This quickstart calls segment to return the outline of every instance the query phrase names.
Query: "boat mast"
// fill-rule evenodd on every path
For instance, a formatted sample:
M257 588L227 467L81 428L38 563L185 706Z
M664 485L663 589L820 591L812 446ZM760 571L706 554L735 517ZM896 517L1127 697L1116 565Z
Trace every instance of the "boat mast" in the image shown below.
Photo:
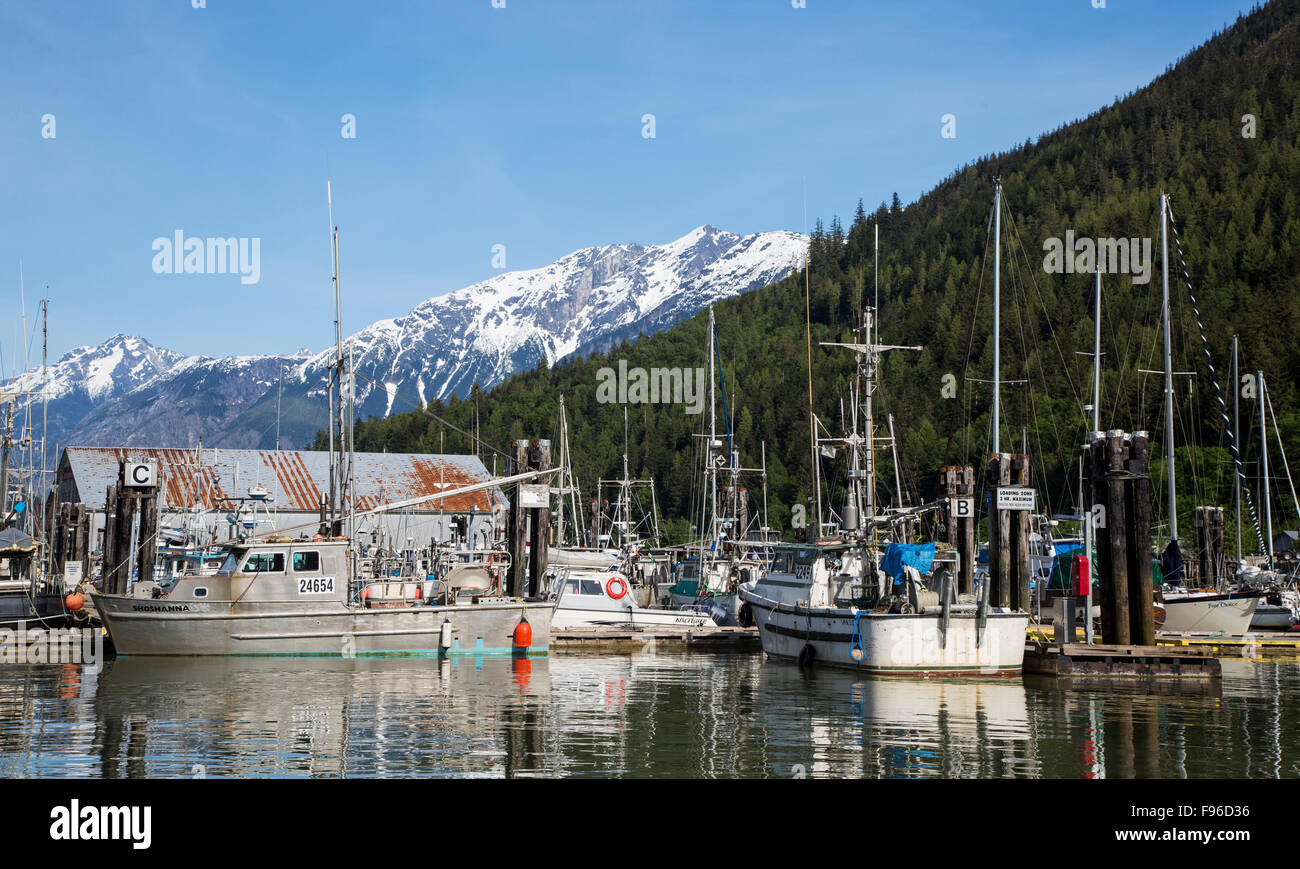
M808 379L808 401L810 432L810 465L814 494L814 530L808 542L815 542L820 538L821 527L820 477L818 463L818 451L816 427L816 417L814 412L811 348L810 271L810 259L807 253L805 259L806 328Z
M1171 542L1176 543L1178 539L1174 442L1174 418L1173 405L1174 399L1171 342L1171 323L1168 269L1167 225L1168 217L1168 194L1161 193L1161 230L1164 340L1163 345L1165 384L1165 449L1168 466L1168 494L1169 534Z
M42 420L41 461L42 509L40 521L41 535L44 545L45 573L49 574L52 568L52 549L50 545L48 519L50 515L48 502L51 486L47 477L46 461L48 426L48 299L41 299L42 313Z
M993 393L992 416L992 454L1000 454L1000 230L1000 222L1002 187L1000 179L995 179L994 215L995 237L993 296Z
M1240 444L1239 425L1239 405L1240 387L1238 353L1238 336L1234 334L1232 346L1232 378L1234 399L1233 414L1233 430L1234 444ZM1239 569L1241 565L1242 547L1241 502L1241 475L1238 461L1234 461L1234 506L1236 517L1236 548L1235 552Z
M710 426L709 447L707 453L709 465L710 528L709 535L713 542L716 556L717 530L717 467L715 462L716 434L715 401L715 383L716 379L715 362L715 342L716 338L714 310L711 304L709 310L709 343L710 389Z
M1099 415L1100 410L1101 368L1101 299L1102 289L1101 270L1099 265L1096 272L1094 299L1094 340L1093 363L1092 426L1093 433L1100 431Z
M1258 398L1260 409L1261 439L1261 473L1263 492L1263 504L1266 522L1264 551L1266 555L1269 571L1273 570L1273 538L1268 461L1267 428L1265 418L1265 403L1266 387L1263 370L1257 370Z

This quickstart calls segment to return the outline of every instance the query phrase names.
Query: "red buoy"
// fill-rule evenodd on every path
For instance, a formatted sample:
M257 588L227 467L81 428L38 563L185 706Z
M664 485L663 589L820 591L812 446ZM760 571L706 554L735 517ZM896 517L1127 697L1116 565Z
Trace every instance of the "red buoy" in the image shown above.
M65 605L67 609L74 612L82 609L84 605L84 596L76 592L72 592L65 597Z
M531 646L532 640L532 632L531 627L526 617L522 617L515 629L513 639L514 645L516 649L526 649Z

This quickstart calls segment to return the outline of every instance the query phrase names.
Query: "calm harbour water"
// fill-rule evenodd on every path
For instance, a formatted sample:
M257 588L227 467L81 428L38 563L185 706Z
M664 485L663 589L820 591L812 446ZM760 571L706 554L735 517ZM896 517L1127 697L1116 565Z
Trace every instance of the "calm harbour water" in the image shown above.
M1076 685L1031 677L1002 681L908 681L865 679L825 669L807 675L791 665L755 655L557 656L520 661L505 658L333 660L311 659L124 659L108 662L101 673L73 665L0 666L0 777L366 777L385 776L562 777L1283 777L1300 777L1300 663L1225 661L1221 683Z

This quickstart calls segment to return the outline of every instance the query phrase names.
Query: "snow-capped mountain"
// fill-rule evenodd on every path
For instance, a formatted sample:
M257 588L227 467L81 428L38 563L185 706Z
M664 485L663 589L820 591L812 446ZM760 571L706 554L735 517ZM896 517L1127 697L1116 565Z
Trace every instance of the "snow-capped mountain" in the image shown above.
M661 245L621 244L581 249L539 269L503 273L469 287L429 299L402 317L378 321L346 339L357 371L358 417L385 416L437 399L466 395L475 382L486 389L545 360L552 364L570 354L605 348L625 339L655 332L697 313L712 302L765 286L789 274L806 250L806 237L785 230L741 236L703 225L675 241ZM49 369L51 444L193 446L201 435L206 446L273 447L278 428L284 448L303 446L326 421L325 382L335 349L309 354L217 358L189 356L158 348L139 338L117 335L98 347L77 347ZM40 392L40 372L0 386L0 392Z

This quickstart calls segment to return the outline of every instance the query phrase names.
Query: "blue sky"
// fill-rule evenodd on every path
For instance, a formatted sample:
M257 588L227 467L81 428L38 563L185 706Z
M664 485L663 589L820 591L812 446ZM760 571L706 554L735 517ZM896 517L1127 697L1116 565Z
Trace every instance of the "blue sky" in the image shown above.
M910 202L963 163L1070 122L1141 86L1251 6L1248 0L1110 0L1099 10L1088 0L807 0L803 9L786 0L507 0L503 10L488 0L309 2L147 0L12 2L0 4L0 340L4 375L13 374L22 259L30 330L37 298L51 297L50 357L123 331L188 354L271 353L328 345L333 331L325 179L333 180L335 221L341 226L345 329L351 331L493 274L493 245L504 245L508 269L538 267L582 246L622 242L664 243L705 222L737 233L802 228L805 178L809 223L899 195ZM154 274L152 241L180 229L188 236L260 238L261 280L250 287L234 276ZM957 138L939 135L944 113L957 115ZM342 137L342 115L356 117L356 138ZM645 113L655 114L655 139L641 135ZM46 114L54 115L54 139L41 136Z

